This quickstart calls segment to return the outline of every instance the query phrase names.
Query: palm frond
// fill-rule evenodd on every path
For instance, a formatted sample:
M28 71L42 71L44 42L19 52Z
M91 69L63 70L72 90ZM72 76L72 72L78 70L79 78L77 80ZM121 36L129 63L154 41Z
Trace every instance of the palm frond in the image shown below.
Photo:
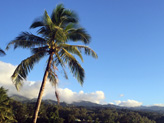
M45 47L32 48L31 49L32 54L37 54L39 52L45 52L46 53L47 52L48 54L48 46L43 46Z
M27 32L23 32L17 37L16 38L16 39L8 43L7 47L6 48L6 49L10 49L8 48L12 45L14 45L14 49L18 48L19 47L25 48L29 48L37 46L41 46L46 44L46 40L40 37Z
M68 52L64 49L63 48L61 55L62 53L62 58L67 64L68 62L68 65L75 78L76 78L81 85L83 85L85 75L84 70L75 58Z
M66 8L63 12L61 18L60 16L61 19L59 20L61 20L59 24L59 26L63 27L63 28L69 24L70 23L72 23L77 24L78 22L78 18L75 12L70 10L66 10Z
M34 64L38 62L41 58L45 56L45 52L38 52L38 53L31 56L24 60L18 65L13 74L11 78L16 87L17 90L19 90L19 89L22 85L23 84L23 80L25 80L28 74L33 68Z
M80 51L78 49L75 45L63 44L61 44L57 47L62 47L63 48L69 52L73 54L76 54L78 57L79 55L79 57L83 63L83 58Z
M58 78L56 74L51 67L49 70L49 72L48 76L49 80L53 86L56 86L58 82Z
M6 54L0 47L0 55L6 55Z
M55 42L61 43L65 42L67 39L66 34L63 28L58 27L60 26L56 26L53 24L49 26L46 26L42 27L37 31L39 35L40 33L43 37L47 38L48 41L48 37L51 41L50 42L54 41L55 40L57 41Z
M53 11L51 15L51 18L54 24L57 25L59 24L60 20L61 13L62 13L64 9L64 5L62 4L58 4L60 5L57 5L55 9Z
M43 21L45 26L49 28L51 30L53 26L53 23L46 10L45 11L44 16L44 20Z
M56 66L58 66L60 64L64 72L64 76L67 80L68 78L68 76L65 69L65 64L57 52L54 59L54 61Z
M56 31L57 29L55 36L55 38L57 43L62 43L66 42L67 38L66 34L62 28L56 26Z
M69 32L69 29L71 32L72 29L76 29L77 25L78 24L70 23L68 24L67 24L65 28L65 32Z
M72 45L72 47L76 47L80 50L82 50L83 49L86 55L92 55L92 57L97 58L98 58L98 56L95 51L88 47L89 46L79 45Z
M67 34L67 36L71 35L71 33L74 33L75 36L75 31L81 27L78 24L75 24L75 23L70 23L65 26L64 29L66 34ZM69 34L70 33L70 34Z
M73 11L66 9L65 9L62 14L63 17L67 17L67 19L64 19L64 23L68 23L66 24L71 23L77 23L78 22L78 18L77 14Z
M71 70L71 71L75 77L75 79L76 77L78 81L82 86L83 84L85 75L84 70L81 66L76 60L72 59L70 59L68 65L69 63L69 66Z
M64 75L65 79L68 79L68 76L64 67L62 65L63 72L64 70Z
M91 38L89 34L86 32L84 28L80 28L76 29L73 28L72 30L69 30L67 35L69 40L71 40L75 42L77 41L81 41L85 44L89 44L90 42L90 38Z
M52 37L50 35L52 32L53 31L45 26L44 26L42 27L41 28L37 30L37 33L42 35L42 37L44 37L47 41L49 37Z
M78 18L75 12L70 10L65 9L63 4L58 4L60 5L57 5L56 9L53 10L51 17L52 20L55 25L62 26L63 28L63 26L68 24L69 23L77 23L78 22Z
M43 19L42 20L38 20L38 19L34 21L30 27L31 28L35 28L44 26Z

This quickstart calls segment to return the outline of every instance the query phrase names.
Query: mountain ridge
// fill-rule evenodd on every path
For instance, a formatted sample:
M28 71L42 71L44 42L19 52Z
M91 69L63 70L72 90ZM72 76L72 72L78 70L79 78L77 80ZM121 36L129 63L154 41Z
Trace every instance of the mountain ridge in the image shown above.
M65 106L76 106L91 107L107 108L125 109L128 109L136 111L145 111L156 112L164 114L164 107L158 106L146 106L130 107L125 107L119 106L112 104L99 104L88 101L80 100L82 101L73 102L69 104L65 102L60 102L60 105ZM11 99L22 102L23 103L28 103L28 102L32 103L36 102L37 99L36 98L30 99L26 97L18 95L14 95L10 96ZM42 103L43 101L46 104L52 104L56 105L58 104L57 101L49 99L43 99Z

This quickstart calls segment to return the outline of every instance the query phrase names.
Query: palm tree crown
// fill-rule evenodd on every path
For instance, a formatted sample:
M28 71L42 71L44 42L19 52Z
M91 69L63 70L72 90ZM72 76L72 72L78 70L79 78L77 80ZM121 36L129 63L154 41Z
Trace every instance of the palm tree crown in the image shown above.
M90 42L90 36L85 30L85 29L79 26L77 16L73 11L65 9L63 5L59 4L53 11L51 17L47 14L47 11L45 11L43 17L34 21L30 27L31 28L38 28L37 34L41 36L37 36L32 34L28 32L22 32L16 39L12 41L7 45L7 49L12 45L13 45L15 49L19 47L26 48L30 48L31 52L32 50L32 55L26 59L21 62L17 67L12 76L12 80L14 83L17 89L18 89L22 86L23 80L27 78L28 73L32 70L35 63L36 63L42 58L47 55L49 56L49 57L42 84L40 91L40 93L42 93L44 89L46 80L48 76L50 82L52 82L55 86L57 83L57 79L56 70L59 65L61 66L61 67L64 71L65 77L68 78L65 70L66 64L70 69L71 73L77 78L78 82L82 85L84 80L84 70L79 63L73 54L77 55L83 62L82 52L83 50L86 55L90 55L94 57L95 58L97 58L97 54L90 48L88 46L80 45L73 45L68 42L76 42L80 41L85 44L89 44ZM42 94L41 95L39 94L38 100L41 100ZM57 93L56 96L58 97Z
M81 54L81 50L84 50L85 54L90 55L91 55L95 58L97 58L97 56L95 52L87 46L79 45L71 45L67 43L71 41L77 42L75 41L80 41L84 43L85 44L89 44L90 40L90 36L86 32L84 28L80 27L79 28L77 16L76 15L73 11L67 10L64 8L62 4L60 4L54 9L50 18L46 10L43 17L39 20L35 20L30 27L31 28L35 28L39 27L37 34L41 35L40 37L27 32L22 32L16 39L12 41L7 45L7 49L8 49L10 45L14 45L14 49L18 48L19 47L26 48L30 48L32 52L32 56L29 57L21 62L16 69L13 75L12 74L12 79L17 89L22 85L22 81L26 78L28 74L33 67L35 63L36 63L42 58L46 55L54 54L53 55L53 61L51 65L51 68L49 68L49 74L48 76L51 82L56 82L57 77L54 71L54 66L56 66L61 65L64 71L65 71L65 64L68 64L73 74L81 84L83 84L84 74L84 70L76 59L72 54L76 54L83 61L82 55ZM66 77L67 78L66 72L64 72Z

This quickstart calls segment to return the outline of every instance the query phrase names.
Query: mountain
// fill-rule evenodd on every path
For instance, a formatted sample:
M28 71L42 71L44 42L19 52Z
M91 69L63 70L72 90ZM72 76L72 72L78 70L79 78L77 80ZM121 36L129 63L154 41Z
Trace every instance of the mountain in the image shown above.
M98 107L96 106L100 107L102 106L102 105L94 103L87 101L81 101L77 102L74 102L70 104L77 106L91 107Z
M11 99L22 102L23 101L29 101L30 99L23 96L17 95L13 95L9 97L11 98Z
M128 109L139 111L148 111L160 113L164 114L164 107L158 106L139 106L141 107L136 107L130 108Z
M33 103L37 101L37 99L36 98L30 99L23 96L18 95L17 95L10 96L11 99L22 102L23 103ZM42 102L46 104L54 105L58 104L57 101L56 101L49 99L43 99ZM64 102L60 102L60 105L64 106L68 106L68 104Z
M103 105L94 103L93 102L85 101L80 101L78 102L74 102L70 104L68 104L64 102L60 102L60 105L65 107L66 106L78 106L89 107L93 107L108 108L124 109L128 109L136 111L145 111L156 112L164 114L164 107L156 106L147 106L131 107L122 107L110 104ZM27 98L22 96L16 95L14 95L10 97L11 99L25 103L30 103L28 102L32 103L36 102L36 98L32 99ZM50 99L46 99L42 101L43 103L48 104L52 104L56 105L57 103L58 102Z

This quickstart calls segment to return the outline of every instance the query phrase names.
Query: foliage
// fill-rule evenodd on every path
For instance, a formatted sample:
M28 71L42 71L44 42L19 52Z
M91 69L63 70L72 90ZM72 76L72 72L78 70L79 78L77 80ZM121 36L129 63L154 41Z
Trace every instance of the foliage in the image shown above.
M157 123L163 123L164 121L164 114L161 114L156 112L138 111L134 111L126 109L105 108L101 107L81 107L71 105L69 106L58 106L57 103L49 103L49 99L48 101L44 101L41 106L40 111L38 118L38 122L41 123L76 123L75 119L78 119L82 121L80 122L93 123ZM10 122L16 122L27 123L32 122L32 119L35 102L31 101L19 102L14 100L10 100L10 99L7 95L5 89L1 87L0 90L4 93L0 93L2 95L3 95L7 96L7 100L9 100L8 106L10 107L10 112L12 112L15 116L16 120L15 121L8 121ZM4 122L9 122L7 121L9 120L5 121Z
M6 90L2 87L0 87L0 123L6 123L10 122L11 123L16 121L14 115L13 114L12 107L10 105L10 99L7 94L7 90Z
M76 123L76 121L74 120L78 119L82 121L82 122L91 123L136 123L155 123L157 120L157 123L161 123L164 122L164 116L160 115L161 114L152 115L152 112L139 112L135 111L118 109L112 108L105 108L87 107L88 108L83 107L69 106L61 107L63 106L58 106L55 104L49 104L45 102L43 103L42 103L39 115L38 120L39 123ZM34 103L26 102L27 103L22 103L22 104L24 108L22 109L22 107L17 107L18 109L13 113L18 116L19 116L19 113L16 113L17 111L22 110L26 111L25 112L24 115L28 117L23 117L17 120L22 123L27 123L31 121L32 115L32 113L30 116L31 111L34 110ZM12 103L12 105L15 105L15 103ZM29 108L31 109L29 110L25 110ZM151 119L155 118L154 119L154 120ZM161 120L160 122L158 121ZM149 115L149 119L148 117ZM163 117L163 121L162 119Z
M33 109L31 104L29 107L29 104L27 105L17 101L12 100L14 101L10 101L12 102L10 103L12 106L14 110L13 111L14 114L17 121L20 122L18 121L24 122L30 117L31 113L30 109L34 110Z

